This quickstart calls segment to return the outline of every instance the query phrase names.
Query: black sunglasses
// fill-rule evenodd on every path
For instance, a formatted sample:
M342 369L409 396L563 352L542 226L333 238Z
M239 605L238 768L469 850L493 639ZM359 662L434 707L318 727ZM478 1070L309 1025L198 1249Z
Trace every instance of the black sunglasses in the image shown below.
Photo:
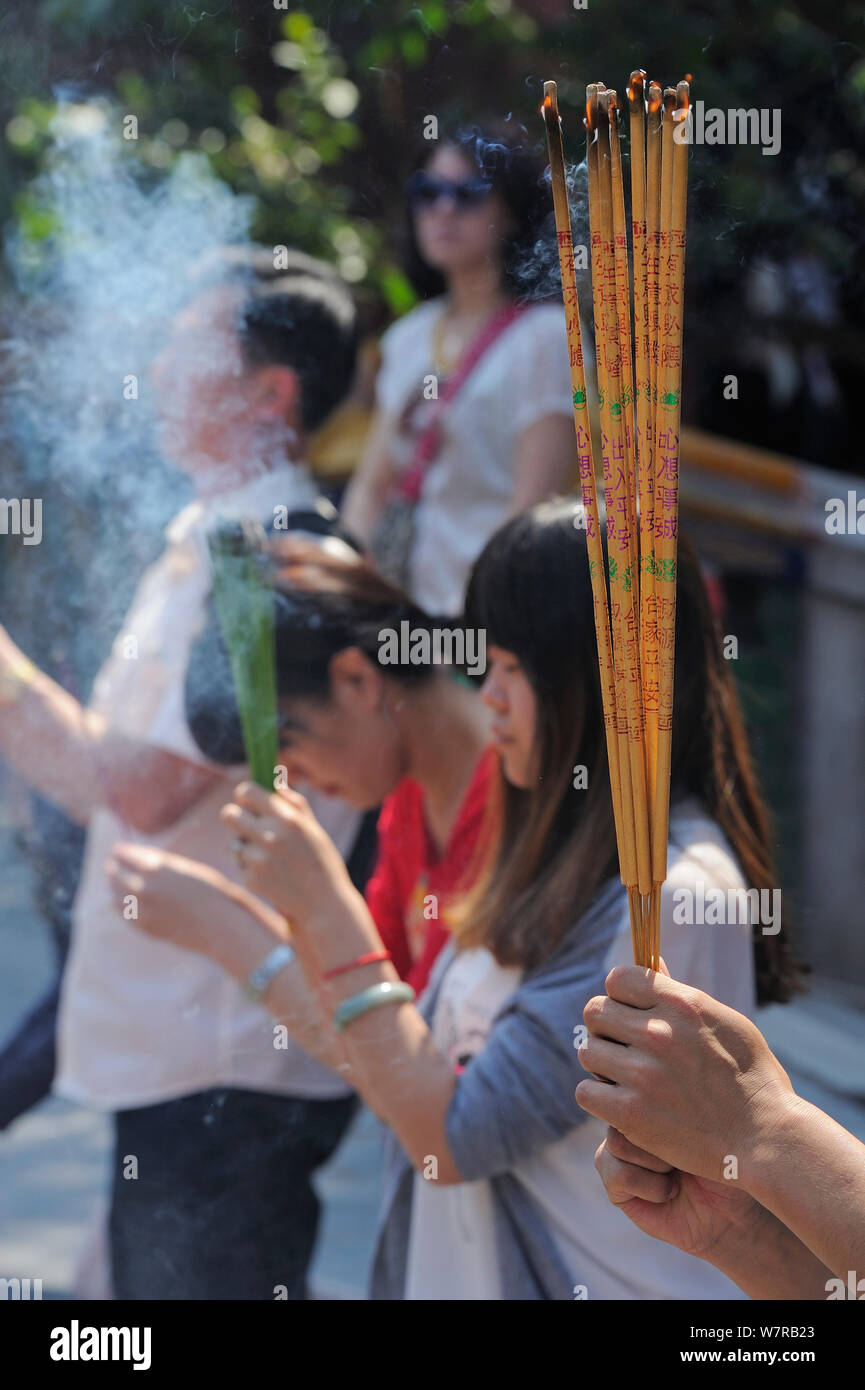
M455 181L432 176L421 170L415 172L407 182L405 191L410 203L430 207L441 198L445 197L452 201L457 209L467 209L477 206L487 198L492 191L492 183L482 179Z

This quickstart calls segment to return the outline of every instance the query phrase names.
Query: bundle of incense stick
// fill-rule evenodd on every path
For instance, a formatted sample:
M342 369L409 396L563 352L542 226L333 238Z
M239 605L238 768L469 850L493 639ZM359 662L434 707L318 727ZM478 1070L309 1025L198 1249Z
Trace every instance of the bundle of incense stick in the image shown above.
M686 129L674 130L689 117L689 78L664 91L638 70L629 81L633 299L616 93L597 82L587 88L586 121L592 287L607 536L607 569L605 578L596 481L592 449L566 175L555 82L545 82L543 103L568 339L582 500L584 511L613 806L621 876L627 890L635 961L658 969L661 888L666 877L672 734L682 328L688 142Z
M273 791L278 751L273 592L265 577L264 534L262 527L250 522L227 522L220 525L208 538L214 605L230 665L246 755L252 779L266 790Z

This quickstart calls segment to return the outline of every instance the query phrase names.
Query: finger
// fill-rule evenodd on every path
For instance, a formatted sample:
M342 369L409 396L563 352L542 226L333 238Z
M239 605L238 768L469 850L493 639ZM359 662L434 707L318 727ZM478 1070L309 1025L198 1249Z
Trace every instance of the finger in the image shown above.
M140 874L133 872L127 872L115 879L118 895L121 900L127 896L134 896L137 900L143 897L146 887L146 881Z
M645 967L633 965L615 966L608 974L605 981L605 988L608 996L623 1004L642 1009L652 1008L658 1001L657 982L660 977L654 972Z
M152 859L153 851L151 847L125 842L116 842L111 848L111 856L117 863L127 867L138 869L147 867Z
M243 781L234 790L234 799L239 805L256 814L265 815L271 813L270 793L266 791L255 783L248 781Z
M645 1011L623 1004L604 995L599 995L590 999L584 1008L583 1017L589 1031L593 1036L627 1044L637 1044L645 1038Z
M256 816L233 804L223 808L219 815L222 822L231 828L239 839L264 846L274 844L278 836L279 826L273 818Z
M582 1080L575 1089L575 1097L578 1104L588 1113L619 1129L631 1098L631 1093L624 1087L605 1083L592 1077Z
M663 957L659 957L659 972L668 977L672 978L671 974Z
M674 1173L658 1173L634 1164L623 1162L613 1155L605 1142L598 1149L595 1156L595 1166L603 1182L610 1200L614 1205L622 1205L636 1198L656 1204L668 1202L678 1191L678 1181Z
M113 888L118 894L122 892L132 877L135 871L129 867L109 858L104 864L104 870Z
M236 856L240 868L248 875L263 866L270 866L270 855L263 849L251 844L244 844Z
M278 798L287 803L296 809L307 804L307 798L299 791L294 787L283 785L274 788L274 795Z
M578 1048L578 1058L584 1069L615 1084L627 1081L633 1074L634 1061L632 1049L622 1045L589 1035L587 1040Z
M306 800L301 794L290 788L281 788L270 791L250 782L244 782L235 787L234 798L239 805L254 814L280 817L284 815L287 807L297 811L306 806Z
M616 1129L610 1126L607 1132L606 1141L607 1149L619 1160L660 1173L665 1173L673 1171L672 1166L666 1163L655 1155L635 1145Z

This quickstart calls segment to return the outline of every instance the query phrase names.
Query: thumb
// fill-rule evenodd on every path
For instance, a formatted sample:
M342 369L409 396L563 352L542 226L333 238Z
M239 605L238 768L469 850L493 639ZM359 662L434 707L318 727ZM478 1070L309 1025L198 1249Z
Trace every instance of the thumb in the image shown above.
M671 974L663 957L659 957L659 969L658 973L665 975L669 978L672 978Z

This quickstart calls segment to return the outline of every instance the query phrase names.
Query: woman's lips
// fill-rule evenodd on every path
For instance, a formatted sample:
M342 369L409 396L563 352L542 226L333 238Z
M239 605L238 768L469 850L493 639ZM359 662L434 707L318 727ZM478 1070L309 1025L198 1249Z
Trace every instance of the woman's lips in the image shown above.
M499 746L504 746L514 742L513 737L504 733L501 729L499 729L494 726L492 730L492 737L494 742Z

